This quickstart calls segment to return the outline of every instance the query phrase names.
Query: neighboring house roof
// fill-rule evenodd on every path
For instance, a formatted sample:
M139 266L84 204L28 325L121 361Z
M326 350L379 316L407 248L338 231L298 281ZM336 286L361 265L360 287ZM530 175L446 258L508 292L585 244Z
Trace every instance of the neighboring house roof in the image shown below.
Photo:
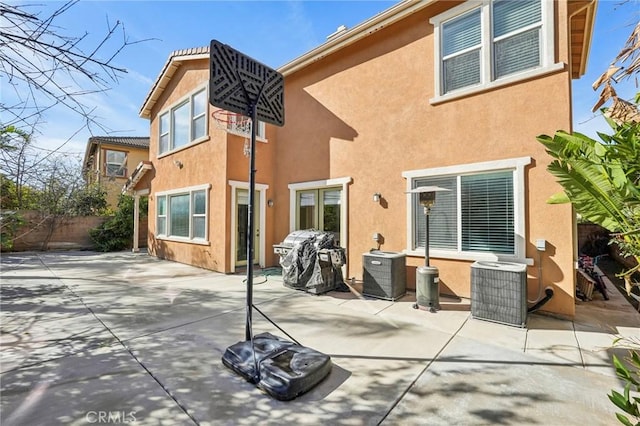
M129 136L123 137L101 136L95 136L89 138L85 152L83 167L87 169L89 160L99 145L103 144L116 145L144 149L149 149L150 139L149 137L135 137Z
M150 138L148 137L121 137L99 136L89 138L89 143L100 144L104 143L107 144L127 146L142 148L149 148Z
M286 76L295 72L352 44L440 0L402 0L397 4L350 29L339 28L337 32L329 36L326 42L280 67L276 70ZM597 0L567 0L570 18L570 62L573 78L577 78L585 73L589 50L592 36ZM209 58L209 47L194 48L179 50L172 52L144 101L139 113L140 118L150 118L152 109L178 68L182 62Z

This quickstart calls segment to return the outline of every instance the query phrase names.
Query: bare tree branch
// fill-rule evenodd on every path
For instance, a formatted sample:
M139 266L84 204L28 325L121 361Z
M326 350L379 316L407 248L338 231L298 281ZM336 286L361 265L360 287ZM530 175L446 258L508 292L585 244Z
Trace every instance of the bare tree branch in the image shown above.
M80 36L65 35L62 28L56 26L56 20L79 1L71 0L64 4L46 17L40 17L38 13L30 13L28 5L16 5L0 2L0 80L12 87L13 98L8 101L6 95L0 101L0 125L7 126L15 125L37 131L35 124L42 121L42 117L46 111L59 106L70 110L82 117L86 127L96 126L101 129L107 129L94 114L96 109L87 99L87 95L102 93L110 89L110 84L116 83L127 70L114 64L115 59L127 46L145 41L129 41L123 23L119 20L112 24L107 20L106 32L94 47L85 52L81 45L86 44L87 32Z

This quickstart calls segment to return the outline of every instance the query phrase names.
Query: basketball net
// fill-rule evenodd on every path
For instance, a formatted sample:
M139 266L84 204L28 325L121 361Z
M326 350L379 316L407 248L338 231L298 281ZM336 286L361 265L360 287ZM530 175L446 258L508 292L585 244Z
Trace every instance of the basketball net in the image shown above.
M250 118L237 113L234 113L221 109L213 112L212 116L218 128L230 133L244 137L243 151L243 155L248 158L251 152L250 139L252 122Z

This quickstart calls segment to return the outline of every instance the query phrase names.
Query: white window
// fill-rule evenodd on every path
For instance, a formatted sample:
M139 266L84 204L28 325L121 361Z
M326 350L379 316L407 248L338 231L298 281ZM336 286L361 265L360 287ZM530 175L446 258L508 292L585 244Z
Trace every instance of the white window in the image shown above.
M159 142L158 153L162 154L185 146L203 139L207 133L207 94L206 89L201 89L180 102L168 111L161 114L159 118Z
M166 237L170 239L185 240L206 241L207 237L207 221L208 191L209 185L201 186L171 191L157 194L157 201L156 232L159 237Z
M501 83L505 84L516 79L529 77L532 72L540 72L553 66L553 2L546 0L470 0L431 19L435 29L436 75L436 92L438 96L492 86Z
M492 21L493 55L494 78L500 78L510 74L541 66L542 62L541 54L542 0L493 0L492 5L493 17Z
M525 255L524 238L524 169L530 162L529 156L516 159L412 171L403 173L409 190L420 186L437 186L450 190L436 193L436 200L429 217L429 240L430 254L436 257L472 259L486 259L523 260ZM419 255L424 252L426 237L426 219L422 208L419 204L417 194L408 199L409 222L408 238L409 244L408 251Z
M167 215L166 200L166 196L158 196L157 199L157 222L156 231L157 235L167 235L166 229Z
M312 228L334 233L334 242L343 247L347 247L348 225L347 217L348 205L348 188L352 181L352 177L343 177L324 180L288 184L290 192L290 231Z
M480 69L482 44L481 39L480 9L476 9L464 15L446 22L442 26L442 54L443 92L446 93L464 87L481 83L481 76Z
M342 187L334 187L330 188L316 189L298 191L296 196L297 200L296 213L296 229L314 229L326 232L333 232L336 245L340 245L341 224L342 222L341 217L342 213L341 209Z
M118 177L126 177L127 153L122 151L105 150L105 173L107 176Z
M192 194L192 204L193 208L191 216L192 221L191 225L193 238L205 239L206 233L206 194L204 190L199 191L194 191Z
M159 141L159 153L163 153L169 151L169 139L170 141L169 132L170 126L169 113L166 113L160 116L160 122L159 127L160 125L159 134L160 134Z

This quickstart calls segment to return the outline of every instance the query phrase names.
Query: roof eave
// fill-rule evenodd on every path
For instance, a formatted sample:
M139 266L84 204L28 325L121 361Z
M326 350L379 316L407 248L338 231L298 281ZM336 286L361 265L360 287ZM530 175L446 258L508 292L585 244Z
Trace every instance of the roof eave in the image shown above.
M176 71L181 65L185 61L208 59L210 54L206 53L202 53L200 54L190 54L174 56L173 54L168 60L148 95L139 113L139 117L143 118L150 119L151 115L151 110L169 83Z
M87 169L87 163L94 150L94 148L97 144L90 138L88 139L85 151L85 153L83 163L83 169Z
M153 169L153 165L151 161L144 160L139 163L125 183L121 191L122 194L132 191L135 187L149 170Z
M570 19L572 20L579 16L585 18L585 27L582 36L582 47L577 67L574 66L572 72L572 78L577 79L584 75L586 72L592 41L598 0L574 0L572 3L578 6L575 10L570 11ZM572 62L574 62L572 57Z

